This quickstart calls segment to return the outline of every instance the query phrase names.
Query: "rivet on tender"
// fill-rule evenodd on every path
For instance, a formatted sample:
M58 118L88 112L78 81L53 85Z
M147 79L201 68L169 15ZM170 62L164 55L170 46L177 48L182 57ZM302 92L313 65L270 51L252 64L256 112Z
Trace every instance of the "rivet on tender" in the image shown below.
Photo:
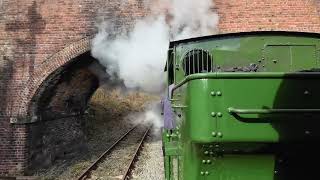
M219 91L215 94L217 94L217 96L221 96L223 94Z
M220 132L217 133L218 137L222 137L224 135Z
M205 164L206 164L206 160L202 160L202 163Z
M211 112L211 116L214 117L216 116L216 113L215 112Z
M199 173L202 175L206 174L202 171Z
M207 171L206 170L205 175L209 175L209 172Z
M220 112L218 112L217 115L218 117L222 117L222 113Z
M211 160L207 160L207 163L210 164L211 164Z
M216 94L215 91L211 91L210 95L211 94L213 96L217 95Z
M212 132L212 136L215 137L216 137L217 133L216 132Z

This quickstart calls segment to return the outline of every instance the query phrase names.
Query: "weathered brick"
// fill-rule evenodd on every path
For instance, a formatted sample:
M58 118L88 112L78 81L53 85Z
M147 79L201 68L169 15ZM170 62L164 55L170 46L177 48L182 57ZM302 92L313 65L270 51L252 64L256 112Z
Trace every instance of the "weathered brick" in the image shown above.
M0 124L0 173L7 173L16 174L23 173L28 164L30 154L28 144L34 124L30 125L16 125L10 124L10 119L26 118L30 110L30 100L36 96L42 83L57 69L83 53L90 50L90 40L96 31L95 23L99 17L114 22L116 27L119 31L123 26L130 27L136 18L144 17L151 10L144 8L140 0L132 0L127 4L121 6L120 1L112 0L105 1L101 0L81 0L77 1L65 0L48 1L32 0L1 0L0 5ZM245 31L276 30L295 31L320 32L320 1L315 0L215 0L215 9L219 15L219 31L223 33ZM58 105L56 109L64 109Z

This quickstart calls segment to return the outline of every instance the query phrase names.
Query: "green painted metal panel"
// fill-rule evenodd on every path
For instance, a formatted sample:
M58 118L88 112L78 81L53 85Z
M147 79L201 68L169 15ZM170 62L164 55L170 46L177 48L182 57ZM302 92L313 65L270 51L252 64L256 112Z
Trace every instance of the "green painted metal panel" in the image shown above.
M283 140L300 140L306 138L311 135L306 135L306 131L312 132L313 137L320 137L317 129L319 124L315 118L319 118L319 114L310 113L304 114L300 114L292 112L276 114L257 113L251 114L230 114L227 109L231 107L242 109L316 109L320 109L320 105L318 101L320 94L318 94L320 87L317 83L320 79L287 79L220 79L218 83L212 82L212 84L219 84L223 94L220 99L220 111L225 115L218 120L218 130L223 134L222 141L235 141L258 142L276 142L280 139ZM290 129L286 130L287 125L290 125Z
M223 115L218 119L218 126L217 131L222 134L222 137L217 137L217 141L232 141L239 142L237 141L248 142L274 142L278 140L278 134L275 130L270 123L258 123L260 122L249 123L241 121L228 112L228 107L254 108L258 108L271 107L273 103L275 95L280 84L282 80L252 79L219 79L215 80L210 80L211 84L223 94L220 96L216 96L215 99L219 107L217 111Z
M292 72L306 70L310 69L310 67L312 67L311 69L318 67L316 46L314 45L306 45L302 46L290 46L291 57L292 65L291 70Z
M210 91L210 85L208 81L204 79L199 80L190 82L187 87L187 92L188 100L186 103L187 107L186 112L186 125L184 128L185 132L190 137L187 137L193 141L200 142L207 142L214 139L211 135L211 133L216 131L217 122L215 118L211 114L211 109L213 109L216 107L207 100L211 98Z
M202 144L186 142L184 149L185 151L182 155L183 159L184 160L180 162L183 164L181 171L181 179L186 180L202 180L209 179L226 180L230 179L241 180L246 180L244 179L253 180L258 179L269 180L273 179L274 174L275 158L272 154L257 155L259 154L254 155L246 154L248 155L227 154L223 155L216 150L214 145L207 146Z
M312 166L306 166L318 151L312 142L319 141L320 137L320 105L319 101L320 97L320 79L319 66L320 42L318 36L289 35L266 34L239 36L224 36L192 41L182 41L171 46L174 70L173 77L175 85L172 95L172 104L176 117L177 128L171 131L164 131L163 139L165 154L165 163L166 179L201 180L257 180L284 180L299 177L312 177L316 172ZM183 67L184 56L190 51L195 49L208 51L212 59L215 71L210 73L192 74L186 77ZM307 169L302 168L302 163Z
M188 89L187 89L189 100L186 104L187 107L186 112L186 125L184 129L192 141L199 142L211 142L215 141L232 142L278 142L281 137L282 140L291 139L297 139L306 138L306 131L313 132L312 137L320 136L317 130L318 122L314 119L319 118L319 114L306 114L288 113L276 114L254 113L243 115L229 113L229 107L241 109L320 109L320 105L318 101L320 94L315 92L320 92L320 87L317 83L320 79L320 77L313 77L308 79L292 78L260 77L243 78L239 73L239 78L237 78L237 73L232 73L233 77L226 78L220 77L217 73L215 79L206 79L192 80L188 82ZM291 126L291 131L283 131L289 122ZM307 115L308 117L308 123L302 123ZM220 95L212 95L211 92L220 93Z
M308 37L304 37L268 35L263 35L257 36L251 35L253 36L248 36L228 38L221 38L191 42L184 44L178 44L175 48L175 67L178 67L175 71L175 83L179 82L185 78L182 63L184 55L189 51L193 49L201 49L208 50L213 57L213 62L217 68L218 67L217 71L230 71L235 67L242 68L247 67L251 64L255 64L258 65L258 72L288 72L298 70L305 70L315 68L317 67L319 59L319 38ZM279 63L273 63L273 58L278 59ZM294 64L291 65L291 59L292 57ZM269 63L267 59L272 60ZM289 62L289 64L285 64L285 62Z
M270 180L274 178L274 171L275 159L273 155L239 155L229 154L231 155L226 155L222 157L218 157L210 164L206 164L207 168L208 175L204 175L206 180L264 180Z
M182 168L180 172L181 174L181 179L184 180L189 180L200 179L198 180L204 179L200 177L201 166L201 162L200 160L203 155L197 144L190 141L186 141L185 143L184 141L183 148L182 159L181 164L184 164L180 167Z
M272 69L272 71L276 71L283 72L289 71L293 72L309 70L318 66L317 65L316 49L315 45L268 45L265 50L265 65L268 69Z
M272 71L277 72L284 72L289 70L291 65L291 59L290 46L273 45L273 46L268 45L265 50L266 51L265 54L266 58L265 59L265 65L268 69L272 69Z

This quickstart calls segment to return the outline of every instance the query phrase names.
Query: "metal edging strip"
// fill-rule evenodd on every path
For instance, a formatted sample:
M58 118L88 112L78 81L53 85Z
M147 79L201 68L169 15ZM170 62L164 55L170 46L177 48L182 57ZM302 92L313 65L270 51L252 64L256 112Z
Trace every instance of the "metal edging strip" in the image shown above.
M173 92L178 88L190 81L192 80L201 79L252 79L256 78L260 79L277 78L320 78L320 72L299 72L293 73L273 72L253 72L255 73L249 72L231 72L233 73L227 72L217 72L213 73L203 73L193 74L186 77L180 82L176 85L173 88L171 92L171 97L173 97Z

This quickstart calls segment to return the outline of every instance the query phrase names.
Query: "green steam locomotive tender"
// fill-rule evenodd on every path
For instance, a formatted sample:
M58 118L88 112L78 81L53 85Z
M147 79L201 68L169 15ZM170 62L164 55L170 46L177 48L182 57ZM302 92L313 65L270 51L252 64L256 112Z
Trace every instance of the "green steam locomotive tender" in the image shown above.
M209 36L176 41L170 43L167 62L165 70L168 77L168 94L164 102L164 127L162 131L165 174L166 180L269 180L320 179L318 172L320 132L320 35L312 33L290 32L247 32Z

